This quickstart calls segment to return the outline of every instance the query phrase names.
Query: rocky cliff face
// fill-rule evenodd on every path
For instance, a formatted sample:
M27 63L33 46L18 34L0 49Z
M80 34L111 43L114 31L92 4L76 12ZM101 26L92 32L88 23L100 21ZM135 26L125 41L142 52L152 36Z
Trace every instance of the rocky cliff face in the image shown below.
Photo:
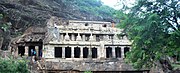
M6 47L3 48L3 45L4 46L10 45L8 43L11 39L12 38L17 36L18 35L22 35L23 31L25 31L28 27L33 26L40 26L42 27L46 25L47 19L48 19L52 16L54 16L65 19L69 20L98 20L102 21L109 20L111 19L111 15L107 16L109 15L104 16L104 17L90 12L85 10L82 10L83 7L80 6L84 4L78 4L78 2L76 1L83 2L80 0L1 0L0 3L0 14L2 14L4 15L2 20L1 21L0 19L1 23L5 23L9 22L9 25L6 25L11 27L6 31L2 31L4 30L0 29L0 33L4 33L2 34L0 34L1 36L0 44L3 44L2 45L2 48L1 45L0 45L1 49L8 48ZM94 6L98 7L103 4L99 3L94 3L92 2L87 5L90 5L92 9L93 7ZM84 3L88 2L88 0L85 0ZM5 36L10 36L7 38L5 38ZM88 9L88 6L85 8ZM8 41L5 41L6 39ZM3 39L4 41L2 41Z
M66 0L68 1L62 0L1 0L0 3L0 12L6 15L6 19L7 21L12 23L14 27L18 28L22 28L19 26L26 25L24 26L39 25L43 25L44 22L45 24L46 19L50 18L50 16L55 16L60 17L65 19L80 20L102 20L100 21L106 20L107 17L98 16L89 12L84 11L80 11L80 9L77 5L73 3L73 0Z

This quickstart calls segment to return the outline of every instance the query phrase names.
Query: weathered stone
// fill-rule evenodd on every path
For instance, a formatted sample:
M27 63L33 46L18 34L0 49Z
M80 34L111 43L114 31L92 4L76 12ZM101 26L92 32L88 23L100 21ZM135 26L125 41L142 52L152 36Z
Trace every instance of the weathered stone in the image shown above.
M133 67L127 64L124 64L126 63L121 61L123 60L117 60L115 61L111 60L107 60L107 62L101 62L101 60L91 60L91 62L83 60L79 61L75 61L65 62L46 62L46 65L48 69L52 69L67 70L73 70L88 71L117 71L122 70L126 71L131 70L135 70L132 68Z

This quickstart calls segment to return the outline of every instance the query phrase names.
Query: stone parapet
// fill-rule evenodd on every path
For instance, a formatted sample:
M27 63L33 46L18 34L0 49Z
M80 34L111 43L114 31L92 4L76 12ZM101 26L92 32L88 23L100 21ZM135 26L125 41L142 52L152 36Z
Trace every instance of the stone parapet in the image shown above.
M55 69L64 70L72 70L87 71L125 71L136 70L132 68L133 67L127 64L121 59L117 59L101 60L91 60L87 59L89 60L74 61L70 60L70 61L65 60L67 61L60 61L59 59L59 63L57 60L56 63L54 59L54 61L46 61L46 69L51 69L51 70Z

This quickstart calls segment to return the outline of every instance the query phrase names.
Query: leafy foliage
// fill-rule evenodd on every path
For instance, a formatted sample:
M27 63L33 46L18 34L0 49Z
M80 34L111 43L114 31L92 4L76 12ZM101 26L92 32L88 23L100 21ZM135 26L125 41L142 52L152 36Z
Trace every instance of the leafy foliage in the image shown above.
M10 27L11 23L4 22L3 19L4 16L1 14L0 15L0 31L1 35L0 33L0 39L2 39L0 42L4 42L1 44L3 46L0 46L1 50L7 50L8 48L9 43L8 43L10 40L9 41L10 37L9 39L10 35L9 33L10 33L9 29L10 31Z
M180 41L180 23L177 21L180 21L180 2L179 4L178 0L138 0L137 4L132 8L129 14L124 14L124 18L120 25L118 25L125 29L125 32L127 32L130 39L133 40L132 49L132 51L128 53L127 59L126 60L131 63L134 67L139 69L142 68L150 68L156 65L161 64L161 66L165 72L170 72L173 70L171 64L174 63L167 58L174 58L174 56L179 57L180 51L180 44L179 39ZM123 15L123 13L120 14ZM169 63L170 61L170 65Z
M0 29L4 30L2 31L7 31L10 27L11 26L7 25L7 23L3 23L2 21L3 17L3 14L0 14Z
M90 71L86 71L83 73L93 73Z
M84 12L88 12L90 14L95 14L97 16L106 16L113 17L114 13L116 10L108 6L101 4L103 3L99 0L72 0L74 1L68 0L65 1L72 4L76 4L74 6L78 8L79 8L80 11ZM70 1L71 1L72 2L68 2Z
M23 60L7 59L1 59L0 57L0 73L29 73L28 70L27 61L25 59Z

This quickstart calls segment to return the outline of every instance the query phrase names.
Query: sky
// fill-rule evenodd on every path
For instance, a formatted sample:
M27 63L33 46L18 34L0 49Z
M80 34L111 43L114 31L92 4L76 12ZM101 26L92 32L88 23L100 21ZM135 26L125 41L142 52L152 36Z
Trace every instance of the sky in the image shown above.
M118 10L118 9L121 9L123 7L121 4L118 4L118 2L120 2L120 0L101 0L106 5L110 6L111 7ZM123 0L123 1L125 1L124 3L129 6L132 7L131 3L132 4L135 3L135 0ZM122 0L121 0L122 1Z

